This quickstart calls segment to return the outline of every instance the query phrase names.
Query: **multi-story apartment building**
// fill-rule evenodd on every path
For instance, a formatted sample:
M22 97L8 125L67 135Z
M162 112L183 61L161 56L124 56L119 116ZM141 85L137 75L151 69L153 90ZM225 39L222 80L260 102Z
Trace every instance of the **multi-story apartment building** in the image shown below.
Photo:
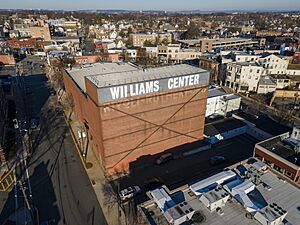
M130 34L130 40L132 41L132 45L135 47L142 47L144 46L144 42L147 41L148 41L154 44L155 43L157 38L157 34L147 34L138 33L134 34Z
M276 88L280 89L290 85L286 78L282 78L286 74L289 62L289 60L283 57L272 55L263 56L259 55L237 54L233 56L233 61L227 64L225 85L229 87L238 92L247 92L252 91L257 92L258 85L261 75L270 75L273 79L273 81L277 84Z
M165 41L168 43L172 43L172 33L158 33L158 34L157 38L159 43L161 43Z
M237 92L247 92L252 91L256 92L261 75L265 75L265 71L263 67L256 62L232 62L227 65L227 72L225 85L233 89L233 90Z
M150 53L156 52L158 57L162 60L179 63L185 60L190 60L198 58L203 54L196 49L182 49L180 45L178 44L170 44L168 45L158 45L157 47L157 51L152 51L152 49L147 49L152 52Z
M130 38L132 41L132 45L135 47L143 47L145 41L148 41L154 44L157 43L161 43L168 44L172 43L172 33L158 33L146 34L140 33L130 34ZM167 43L164 43L165 42Z
M267 74L286 74L289 63L289 61L287 58L273 55L267 55L269 56L261 57L258 60L262 66L263 66L266 71Z

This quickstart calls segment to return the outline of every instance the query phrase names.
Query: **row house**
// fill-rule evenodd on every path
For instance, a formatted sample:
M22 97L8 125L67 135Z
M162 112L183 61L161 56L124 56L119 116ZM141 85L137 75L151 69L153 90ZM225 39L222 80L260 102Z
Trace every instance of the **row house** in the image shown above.
M289 61L287 58L279 56L272 55L268 55L260 58L258 60L263 67L266 71L266 73L271 74L286 74L288 68L289 62Z
M227 69L226 80L225 85L229 87L235 91L236 92L247 92L251 91L256 92L261 75L265 75L265 71L263 67L256 62L233 62L228 64Z
M231 88L237 92L257 92L259 87L261 93L269 90L273 90L274 84L272 83L276 83L276 89L281 89L286 87L290 85L290 80L286 74L289 63L288 59L283 57L272 55L263 56L259 55L240 54L236 54L233 58L231 62L228 62L226 68L225 85ZM269 75L273 82L266 82L265 78L261 79L261 75ZM265 88L266 84L269 84L271 88ZM259 84L261 81L261 87Z

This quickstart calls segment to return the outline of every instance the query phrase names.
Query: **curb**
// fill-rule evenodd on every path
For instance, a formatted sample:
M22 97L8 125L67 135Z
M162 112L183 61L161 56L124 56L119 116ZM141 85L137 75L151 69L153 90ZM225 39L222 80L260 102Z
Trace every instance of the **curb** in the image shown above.
M64 113L64 118L66 123L68 127L72 138L78 153L78 154L85 169L86 172L87 170L86 164L82 156L79 146L78 142L76 138L73 130L72 127L68 121L67 117L66 116L65 111ZM91 184L93 185L93 184L90 179L89 177L89 179Z

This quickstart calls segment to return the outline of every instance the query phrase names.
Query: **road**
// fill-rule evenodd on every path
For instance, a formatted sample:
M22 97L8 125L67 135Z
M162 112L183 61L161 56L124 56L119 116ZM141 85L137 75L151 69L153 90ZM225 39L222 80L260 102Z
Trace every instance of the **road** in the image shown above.
M41 120L40 127L33 132L33 152L31 156L28 160L28 166L32 191L32 201L39 211L40 218L40 222L51 221L53 225L106 225L107 223L82 163L78 155L74 144L63 116L55 114L54 108L57 106L56 96L50 96L45 75L41 74L37 74L35 70L27 70L31 72L24 75L25 86L31 89L33 93L26 96L26 101L29 117L35 116L39 116ZM3 194L2 199L3 209L0 215L0 225L5 219L15 208L15 202L14 193L12 192L7 196Z

